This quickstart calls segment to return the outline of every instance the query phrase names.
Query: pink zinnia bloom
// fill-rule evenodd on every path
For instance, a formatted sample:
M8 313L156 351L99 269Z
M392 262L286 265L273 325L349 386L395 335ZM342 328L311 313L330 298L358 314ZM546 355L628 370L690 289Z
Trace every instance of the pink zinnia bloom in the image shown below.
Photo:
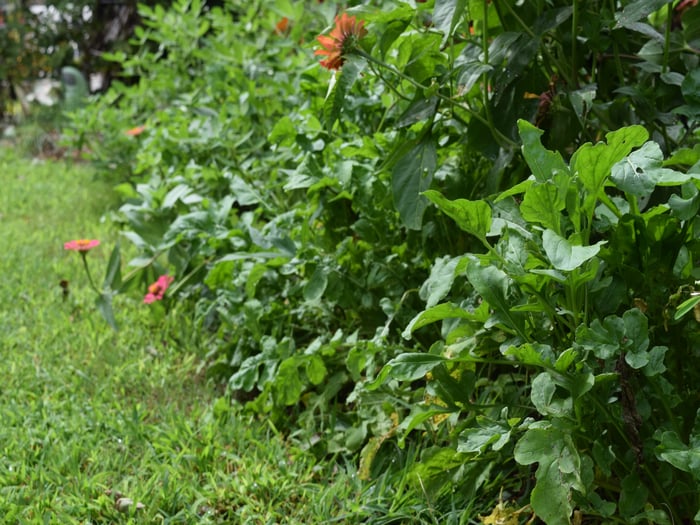
M164 293L168 289L169 285L173 282L174 278L168 275L161 275L155 283L151 284L148 288L148 293L144 297L143 303L149 304L163 299Z
M64 243L64 249L82 252L86 252L99 245L101 241L97 240L83 239L77 239L79 240L74 240Z
M139 135L145 131L145 126L138 126L133 128L126 131L125 130L125 134L131 136L135 136Z

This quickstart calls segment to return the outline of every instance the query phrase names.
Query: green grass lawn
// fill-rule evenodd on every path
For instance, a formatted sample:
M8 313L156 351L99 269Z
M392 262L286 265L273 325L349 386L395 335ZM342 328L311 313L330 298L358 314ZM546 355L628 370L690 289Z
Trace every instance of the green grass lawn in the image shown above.
M78 253L64 251L63 242L78 238L99 238L103 243L87 255L98 283L118 233L100 218L114 203L110 187L84 166L21 159L9 149L0 149L0 398L0 522L5 523L187 523L355 523L362 519L361 492L356 478L342 468L318 466L311 455L288 443L266 421L249 419L236 411L222 394L199 373L197 338L176 312L158 322L138 295L117 298L116 316L122 330L113 333L96 310ZM64 298L60 280L69 281L69 296Z

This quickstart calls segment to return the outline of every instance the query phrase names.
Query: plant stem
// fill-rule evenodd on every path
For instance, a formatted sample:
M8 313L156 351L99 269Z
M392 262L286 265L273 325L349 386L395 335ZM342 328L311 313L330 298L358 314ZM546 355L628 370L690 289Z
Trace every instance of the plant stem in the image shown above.
M494 137L501 146L507 146L511 148L517 148L519 145L514 141L504 135L497 129L491 125L487 119L466 105L455 101L449 97L442 94L438 91L434 95L450 105L465 111L485 125L489 127ZM372 63L387 69L400 78L408 82L415 87L422 90L429 90L430 87L424 85L400 71L394 66L373 57L361 49L356 49L354 52Z
M488 123L489 128L493 130L496 129L494 124L489 102L489 95L490 87L488 73L485 71L482 75L482 81L483 85L482 94L482 102ZM483 2L483 18L482 43L483 63L488 66L489 63L488 20L488 2Z
M100 295L103 293L98 289L93 280L91 275L87 261L87 251L80 251L80 253L86 273L90 284L94 291Z
M572 73L571 73L574 89L578 84L577 75L578 71L577 70L577 33L579 13L579 5L578 0L574 0L573 3L572 24L571 37L571 65Z
M672 2L667 5L667 17L665 31L665 36L663 60L662 73L667 73L669 66L670 37L671 31L671 27L673 15L673 4Z

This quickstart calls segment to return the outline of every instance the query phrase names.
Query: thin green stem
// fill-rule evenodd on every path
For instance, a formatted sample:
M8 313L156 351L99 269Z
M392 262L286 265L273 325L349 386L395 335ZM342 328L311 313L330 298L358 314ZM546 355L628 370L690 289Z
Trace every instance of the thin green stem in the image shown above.
M673 13L673 4L672 2L667 5L667 15L665 31L665 36L662 72L665 73L668 71L669 65L670 43L670 38L672 25Z
M548 47L544 45L540 45L540 50L547 60L546 63L555 64L557 73L568 83L566 84L573 86L574 84L569 76L568 70L561 65L557 59L553 56ZM509 12L518 23L522 30L524 32L534 40L540 41L542 36L536 35L532 29L521 19L515 10L510 4L510 2L502 2L507 8Z
M95 284L92 278L87 261L87 251L80 251L80 253L83 263L89 282L90 286L92 287L95 292L101 295L102 293Z
M434 95L450 105L463 110L470 114L470 116L478 120L489 127L494 137L501 146L506 146L510 148L516 148L520 146L517 143L504 135L497 129L491 126L487 119L469 107L456 101L449 97L442 94L438 91ZM419 89L424 90L429 90L431 86L427 86L404 74L395 67L372 56L360 49L353 51L370 62L387 69L395 75Z
M488 72L486 70L482 75L482 79L483 87L481 91L482 95L482 102L489 128L495 130L492 113L491 113L489 97L490 87ZM482 43L483 63L487 66L489 63L489 43L488 20L488 12L489 2L483 2L483 18Z
M574 87L578 86L578 81L577 77L578 73L577 68L577 40L578 34L579 12L579 4L578 0L574 0L573 3L572 24L571 37L571 75Z

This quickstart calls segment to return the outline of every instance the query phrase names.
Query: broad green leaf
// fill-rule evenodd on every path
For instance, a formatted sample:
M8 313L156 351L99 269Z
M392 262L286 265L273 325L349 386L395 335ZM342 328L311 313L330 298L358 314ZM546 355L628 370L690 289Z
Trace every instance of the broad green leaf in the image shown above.
M327 374L327 370L323 360L321 356L317 355L311 355L306 365L306 374L309 380L313 385L317 385L321 383L325 378Z
M566 271L571 271L582 266L586 262L598 254L601 245L607 241L602 241L590 246L579 246L571 244L568 240L561 237L551 230L547 228L543 233L543 246L548 258L552 264L557 270Z
M259 203L264 200L260 193L238 175L234 175L232 179L231 178L230 188L232 195L240 206L247 206Z
M550 406L553 397L556 391L556 386L549 373L544 372L539 374L532 380L530 396L533 404L539 413L543 415L557 415L551 410Z
M522 147L523 155L536 180L540 182L544 182L550 179L557 173L569 173L568 167L565 163L560 153L547 150L542 146L540 138L544 132L533 125L529 122L521 119L518 124L521 139L523 143Z
M562 446L562 436L560 431L553 428L529 428L519 440L515 446L514 451L514 458L516 462L522 465L530 465L536 463L550 463L556 460L560 453Z
M443 42L447 40L451 34L453 29L457 24L466 6L466 0L436 0L434 8L432 21L436 29L444 34Z
M182 200L193 191L191 187L185 184L179 184L171 189L167 194L163 200L161 207L164 209L168 209L173 207L178 200Z
M531 494L530 501L532 508L537 516L548 525L567 525L571 523L570 518L573 511L570 488L564 481L564 477L560 468L559 461L540 463L536 473L536 484Z
M564 209L566 205L566 194L559 189L555 184L550 181L546 183L535 183L528 187L525 193L520 209L523 218L529 222L540 224L557 232L560 231L561 213Z
M260 364L263 362L264 358L263 354L257 354L248 358L241 364L239 368L229 379L228 386L234 390L242 390L249 393L255 386L258 381Z
M622 480L621 485L621 489L619 501L619 511L622 517L629 517L633 516L642 510L647 501L648 490L636 473L631 473Z
M424 98L422 92L418 92L411 104L398 119L394 124L394 128L400 128L407 127L429 118L432 118L436 111L438 106L439 99L436 97Z
M624 312L623 316L624 330L624 348L634 352L642 351L646 351L649 345L648 324L648 317L637 308L633 308Z
M442 303L427 309L415 316L410 322L402 334L405 339L410 339L412 333L417 330L429 324L447 319L454 319L459 318L470 319L474 319L474 314L463 308L451 303Z
M568 7L546 9L540 17L535 22L533 30L536 34L543 34L557 27L570 18L573 12L573 6L566 6Z
M293 143L297 133L296 128L292 120L288 115L285 115L279 119L272 129L268 136L268 141L273 144L276 143L283 146L289 146Z
M620 342L624 334L624 324L622 319L616 316L608 316L603 323L598 319L594 320L589 327L582 325L577 328L575 341L577 345L586 350L590 351L599 359L607 360L615 356L620 350Z
M481 454L490 446L497 451L501 449L510 440L511 432L510 428L506 424L496 422L485 426L480 425L476 427L466 429L459 434L459 438L456 451L466 453L474 453Z
M248 275L245 286L246 295L251 299L255 297L257 285L264 276L268 269L266 265L258 263L252 267ZM213 277L211 271L207 279L210 283ZM228 274L228 280L231 281L231 274ZM217 267L225 266L223 265L218 265Z
M620 190L639 197L648 197L653 191L656 185L666 179L672 184L676 184L672 180L676 180L676 172L662 167L663 155L658 144L654 142L647 142L642 147L614 165L612 169L611 179Z
M462 257L456 257L444 256L436 259L431 269L430 276L423 284L420 289L419 294L420 298L426 301L426 309L431 308L444 298L451 288L455 278L455 270Z
M366 387L371 391L379 387L389 376L394 379L401 381L412 381L423 377L437 366L445 362L447 358L437 355L422 353L404 353L391 360L384 366L375 380Z
M690 447L682 442L678 435L672 431L665 431L661 436L659 445L656 447L655 451L658 458L669 463L678 469L692 474L696 481L700 481L700 447Z
M329 93L324 104L323 111L326 129L330 131L340 116L345 100L355 82L366 66L365 60L356 56L349 56L346 59L341 70L337 74L334 85Z
M668 348L664 346L654 346L648 353L648 363L643 370L644 375L648 377L652 377L660 374L666 371L666 368L664 362L665 355L668 350Z
M480 239L484 239L491 228L492 214L490 205L483 200L471 201L464 199L451 200L447 199L441 194L434 190L428 190L423 193L430 201L437 205L439 209L452 218L462 230L475 236Z
M617 27L628 27L630 24L646 18L653 13L672 1L673 0L636 0L626 5L621 12L617 12L615 16L617 23Z
M466 271L467 277L474 288L482 297L500 316L504 321L520 335L523 339L527 339L524 332L524 318L522 313L512 311L509 297L510 279L503 271L494 266L483 266L478 259L474 258L468 260Z
M580 485L580 478L581 460L570 439L557 429L551 427L547 428L531 428L523 435L515 446L514 455L516 462L522 465L539 464L536 474L537 483L531 494L531 504L537 516L548 525L569 525L572 511L570 487Z
M614 463L616 458L612 445L603 439L598 439L593 444L592 451L592 455L595 460L596 466L601 469L601 470L606 477L611 476L611 468Z
M606 134L607 143L600 142L595 145L587 143L577 150L571 161L572 170L580 179L584 186L595 198L609 176L614 165L630 153L634 148L642 145L648 138L648 132L641 126L636 125L623 128Z
M509 347L504 353L504 355L515 357L518 362L529 365L533 365L548 368L552 367L555 362L555 356L550 345L536 343L527 343L522 345Z
M276 399L279 403L288 406L298 403L304 388L296 359L292 357L283 360L277 371L273 385Z
M396 162L392 171L392 190L395 204L406 228L417 230L421 228L423 214L427 206L427 200L422 194L430 186L437 164L437 154L435 140L430 136L426 136Z
M303 290L304 299L311 302L319 300L323 295L328 284L327 269L322 266L317 266Z
M427 421L435 417L440 417L454 412L457 409L437 406L432 404L428 406L421 404L413 406L410 413L401 425L401 429L403 430L403 436L400 442L403 444L405 436L407 436L411 431Z

